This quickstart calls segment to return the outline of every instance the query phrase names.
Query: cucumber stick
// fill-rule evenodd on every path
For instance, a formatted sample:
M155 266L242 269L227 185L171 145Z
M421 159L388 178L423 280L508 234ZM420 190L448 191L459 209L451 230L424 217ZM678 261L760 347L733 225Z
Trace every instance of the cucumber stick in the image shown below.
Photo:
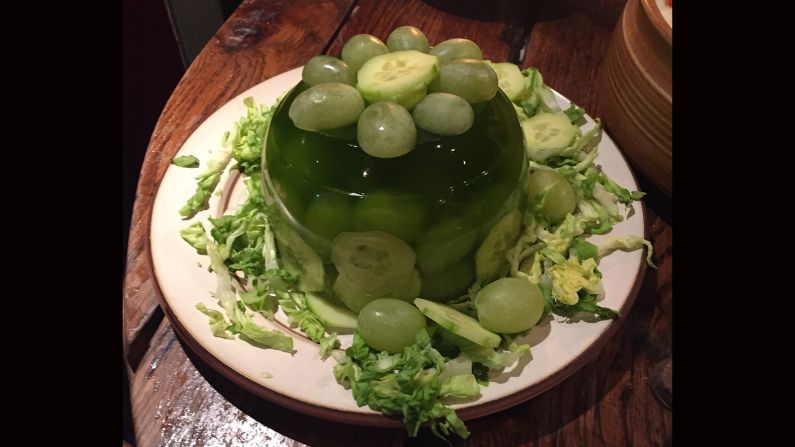
M373 103L381 101L391 101L399 104L409 110L425 96L428 84L439 74L439 63L437 57L412 50L393 52L374 57L367 61L358 72L358 79L357 88L368 103Z
M424 315L451 332L484 347L495 348L501 343L501 337L498 335L483 328L478 321L467 315L460 312L449 306L420 298L416 298L414 303Z
M327 329L337 329L337 332L344 333L349 333L356 329L357 325L357 316L350 310L337 305L315 293L305 293L307 307L318 317Z

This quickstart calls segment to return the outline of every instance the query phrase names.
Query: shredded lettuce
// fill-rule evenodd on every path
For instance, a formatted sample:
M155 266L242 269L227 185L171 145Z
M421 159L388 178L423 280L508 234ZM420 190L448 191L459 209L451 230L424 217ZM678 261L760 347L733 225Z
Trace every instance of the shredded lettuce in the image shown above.
M469 398L477 396L479 394L480 386L476 380L475 376L470 373L469 374L455 375L448 378L443 382L440 388L439 395L441 397L446 397Z
M604 307L598 305L596 301L596 295L585 292L580 292L577 303L570 305L557 301L549 301L547 304L551 306L551 311L558 315L568 317L572 317L578 314L587 314L599 319L617 319L620 315L617 311Z
M297 327L313 341L319 344L325 335L325 328L320 320L306 305L305 297L303 293L295 292L285 292L277 291L278 302L282 309L288 317L288 322L291 327Z
M598 250L597 246L593 244L582 238L576 238L571 241L570 249L574 251L579 259L584 260L594 258L598 258Z
M417 334L415 343L405 348L403 352L393 355L377 353L367 346L358 333L354 335L353 343L343 356L334 356L338 363L334 368L335 377L340 384L352 390L354 398L359 406L367 405L372 409L390 415L402 415L410 437L416 436L420 426L429 423L433 433L440 437L455 433L464 438L469 437L469 431L455 412L440 401L443 396L474 397L479 389L473 375L470 380L464 375L453 376L445 380L445 389L439 377L445 366L445 359L431 344L431 338L425 329Z
M270 107L256 107L253 98L249 97L243 100L248 112L236 122L232 131L224 133L222 140L223 149L219 151L217 158L208 162L207 170L196 178L198 182L196 192L179 211L180 215L186 219L193 218L199 211L206 210L209 206L209 200L220 180L221 175L233 158L236 162L234 168L250 176L259 172L260 168L261 153L265 138L276 104Z
M208 309L205 304L199 302L196 306L197 310L203 313L209 317L211 330L214 336L221 338L233 339L234 337L227 329L230 325L222 313L216 310Z
M536 68L527 68L521 72L525 78L525 83L524 90L520 94L518 104L523 110L527 117L531 117L540 112L557 113L562 111L551 89L544 84L542 75Z
M576 253L572 253L565 261L552 265L548 270L553 282L553 296L559 301L565 304L572 305L577 303L579 299L578 292L583 289L591 293L597 294L601 292L601 278L596 274L595 270L597 266L595 259L591 258L585 260L581 262L577 257Z
M656 266L653 262L653 245L647 240L638 236L625 236L621 237L609 237L606 241L599 245L597 257L600 258L604 257L617 250L628 252L643 248L645 246L647 249L646 263L652 268L656 268Z
M200 164L198 158L192 155L187 155L185 156L178 156L172 159L172 164L179 167L190 168L194 168L199 167Z
M220 150L217 158L209 161L207 169L203 173L196 177L197 183L197 187L193 196L187 200L186 204L179 210L179 214L185 219L189 219L193 217L200 211L208 209L209 205L209 200L220 180L221 175L230 161L231 155L230 151L226 150Z
M247 109L246 116L237 122L232 133L231 146L231 156L236 162L234 168L247 175L251 175L260 171L260 163L268 127L278 102L269 107L256 105L252 97L244 98L244 103Z
M211 266L217 277L217 285L215 296L231 322L229 329L233 334L239 334L240 338L256 346L271 348L289 352L293 350L293 339L279 330L268 330L256 324L245 311L245 306L237 299L231 276L217 247L214 243L210 242L207 245L207 252L210 258Z
M472 362L466 355L458 355L458 356L446 362L443 370L439 376L439 380L444 381L453 376L472 374Z
M208 241L205 229L201 222L196 222L180 231L181 237L201 255L206 255L207 253L206 249Z
M572 214L568 214L552 233L548 229L543 226L536 227L536 234L539 240L543 241L547 247L557 252L562 254L566 253L573 239L578 236L582 235L594 220L589 216L576 216Z
M568 117L572 124L576 124L581 121L585 114L586 113L584 109L579 107L572 103L567 109L562 112Z
M530 353L530 346L526 344L518 344L512 341L505 346L505 343L496 349L482 346L468 340L443 328L439 328L437 332L441 339L457 347L460 351L463 358L470 361L473 365L477 363L498 371L512 366L520 359Z
M646 195L644 192L636 191L631 192L625 188L622 187L616 183L605 174L600 172L598 178L600 183L605 190L615 195L621 203L628 205L635 201L641 200Z
M320 345L319 354L321 358L325 360L327 358L331 355L332 351L340 346L340 342L337 338L336 332L332 332L331 334L322 338L319 343Z

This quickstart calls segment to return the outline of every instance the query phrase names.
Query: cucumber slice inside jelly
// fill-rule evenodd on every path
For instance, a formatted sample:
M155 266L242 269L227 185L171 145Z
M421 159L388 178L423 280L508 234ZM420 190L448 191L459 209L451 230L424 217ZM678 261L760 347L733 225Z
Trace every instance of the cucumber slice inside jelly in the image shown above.
M389 234L379 231L341 233L333 239L331 249L331 258L341 277L355 284L372 290L389 283L393 279L407 276L413 271L416 258L414 251L402 240Z
M465 257L451 266L443 270L421 276L422 286L420 294L423 297L435 301L447 301L458 297L464 294L475 281L474 267L472 257Z
M353 311L358 313L365 305L374 300L384 298L390 298L410 302L420 294L421 282L418 270L412 270L409 274L391 277L385 282L379 285L353 280L345 275L338 276L333 285L333 291L337 298Z
M407 243L413 243L422 233L425 228L427 217L427 206L420 198L411 196L399 196L386 191L373 192L360 199L353 209L353 228L357 231L363 232L372 231L380 231L388 233L401 239Z
M477 241L478 235L478 228L469 224L462 218L453 217L439 223L424 234L418 241L416 248L417 262L421 271L425 274L441 271L453 265L471 251Z
M486 282L490 282L497 279L501 271L508 263L506 256L506 250L513 246L519 234L521 223L521 213L515 209L507 214L493 226L479 247L475 255L475 264L476 276L479 281Z
M290 273L299 276L298 290L307 292L324 290L324 267L320 257L299 235L295 230L284 222L274 223L274 234L278 253L285 269Z

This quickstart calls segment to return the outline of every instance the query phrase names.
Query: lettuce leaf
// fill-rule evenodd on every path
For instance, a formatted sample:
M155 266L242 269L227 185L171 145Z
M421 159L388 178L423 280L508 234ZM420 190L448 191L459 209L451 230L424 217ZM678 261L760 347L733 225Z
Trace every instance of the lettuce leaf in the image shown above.
M256 105L252 97L248 97L243 100L247 110L246 115L237 122L230 138L231 156L236 162L233 168L238 170L246 175L250 175L260 172L260 165L265 139L270 122L278 102L269 107Z
M599 319L615 319L620 317L618 312L609 308L600 306L596 302L596 295L585 292L580 292L578 301L572 305L568 305L555 300L550 304L554 313L562 316L571 317L579 313L583 313L591 315Z
M551 89L543 83L543 78L539 70L532 68L527 68L521 72L525 78L525 86L523 91L519 96L520 99L518 103L525 113L528 118L540 112L557 113L562 111Z
M306 305L305 297L303 293L293 292L283 292L277 291L278 302L282 309L288 317L288 322L291 327L297 327L313 341L319 344L325 335L325 328L320 320Z
M576 124L581 121L586 113L584 109L579 107L572 103L567 109L562 112L568 117L572 124Z
M321 338L320 343L319 341L320 347L319 354L321 358L325 360L327 358L331 355L332 351L340 346L340 342L337 338L336 332L332 332L332 333L325 337Z
M601 258L608 255L617 250L628 252L643 248L645 246L647 249L646 263L652 268L656 268L656 266L653 262L653 247L651 243L643 238L638 236L624 236L622 237L610 237L601 244L599 245L597 257Z
M293 339L279 330L268 330L258 325L246 314L244 304L237 299L232 282L232 278L216 245L212 242L207 243L207 252L211 261L211 268L216 273L217 285L215 297L224 310L231 323L229 330L234 334L239 334L240 338L256 346L278 349L287 352L293 352Z
M227 321L222 313L216 310L208 309L204 303L197 303L196 309L208 316L211 329L214 336L221 338L234 339L234 337L227 329L230 325Z
M583 289L591 293L597 294L601 292L601 279L595 270L597 266L596 260L592 258L580 261L575 252L572 252L568 259L551 266L548 270L553 283L552 292L553 296L559 301L568 305L576 305L579 299L578 292Z
M186 155L184 156L180 156L172 158L172 164L179 167L190 168L194 168L199 167L199 159L192 155Z
M197 183L197 187L194 195L189 198L184 206L179 210L179 214L185 219L189 219L195 216L199 212L209 208L209 200L220 180L221 175L227 166L231 158L231 153L227 150L220 150L217 158L209 161L207 169L203 173L196 177Z
M261 156L265 138L276 104L270 107L261 106L257 108L252 97L243 99L247 109L246 115L242 117L236 122L232 131L224 133L222 140L223 150L219 151L217 158L209 161L207 170L197 177L197 188L194 194L179 211L180 215L186 219L193 218L199 211L206 210L209 206L209 200L220 180L221 175L232 159L236 161L234 168L250 176L259 173Z
M181 237L201 255L206 255L207 253L206 249L208 241L206 231L201 222L196 222L180 231Z
M480 387L474 375L470 374L455 375L450 377L443 382L440 388L439 396L442 397L472 398L479 394Z
M579 259L584 260L592 258L598 258L598 250L597 246L582 238L576 238L571 241L570 249L574 251Z

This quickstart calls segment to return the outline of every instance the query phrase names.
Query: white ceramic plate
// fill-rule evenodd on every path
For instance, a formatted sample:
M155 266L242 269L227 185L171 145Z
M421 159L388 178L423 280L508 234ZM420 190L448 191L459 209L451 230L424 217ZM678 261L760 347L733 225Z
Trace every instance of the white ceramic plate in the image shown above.
M216 111L190 136L179 151L179 155L194 155L202 161L199 169L170 167L162 180L151 216L150 247L154 270L161 295L161 304L179 334L205 361L244 388L265 398L299 411L339 421L380 426L399 425L398 421L357 406L350 391L337 384L332 374L333 358L319 360L318 346L294 332L295 351L292 355L281 351L256 348L242 341L216 338L211 333L207 317L195 309L197 303L203 303L209 308L219 309L211 294L216 284L214 275L207 271L208 258L199 255L179 237L179 231L195 220L201 220L208 229L207 216L219 216L228 205L232 208L243 201L245 192L238 175L226 173L221 180L222 195L211 198L210 208L189 221L182 220L177 211L193 193L196 185L195 176L201 173L220 145L221 137L246 111L243 99L251 95L258 104L271 104L300 80L301 69L297 68L266 81L246 91ZM481 389L481 396L471 401L454 405L462 418L469 419L498 411L533 397L568 377L594 356L622 321L581 322L571 323L556 317L552 322L536 326L524 340L532 345L532 359L495 377L490 385ZM599 267L603 274L605 298L600 304L620 311L625 316L629 311L644 271L641 250L629 253L617 252L603 259ZM597 162L611 178L633 191L637 186L629 167L611 139L604 133ZM644 235L644 219L642 208L636 204L636 213L616 226L610 235ZM285 329L287 319L280 313L275 324L259 317L258 322L267 327ZM565 109L570 102L558 94L559 101ZM592 236L590 241L597 242L605 236ZM343 342L343 348L351 341L349 336Z

